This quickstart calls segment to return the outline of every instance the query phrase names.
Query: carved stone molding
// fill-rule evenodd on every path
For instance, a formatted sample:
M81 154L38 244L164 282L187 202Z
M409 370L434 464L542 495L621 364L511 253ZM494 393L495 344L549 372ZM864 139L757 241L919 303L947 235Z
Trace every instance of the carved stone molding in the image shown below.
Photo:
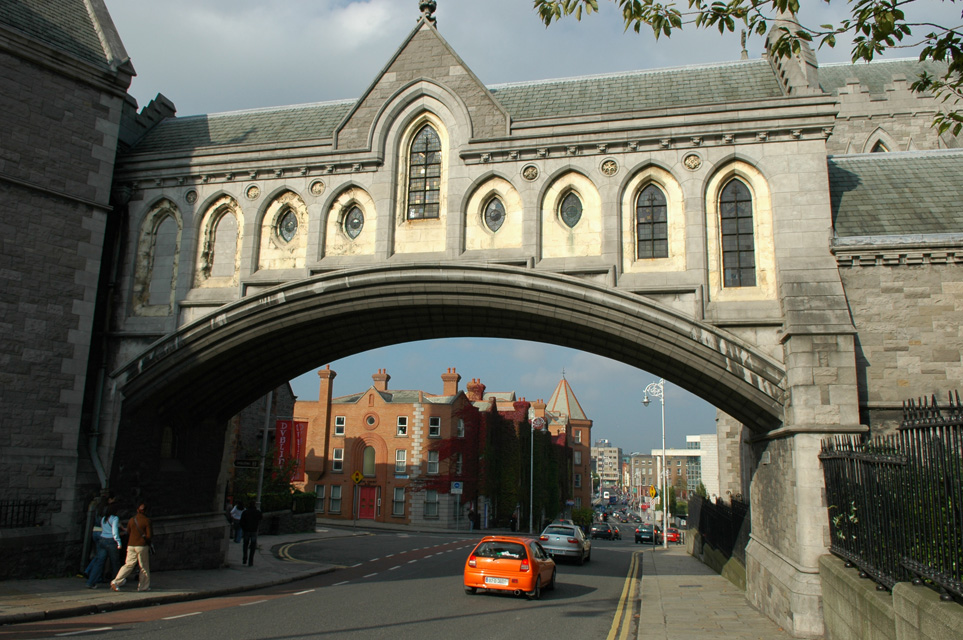
M310 186L310 191L314 196L318 196L322 195L325 190L325 183L320 180L315 180Z
M617 162L613 159L609 158L602 162L600 169L603 174L610 177L615 175L619 171L619 166Z
M250 185L245 192L246 197L250 200L255 200L259 197L261 192L259 186L255 185Z
M692 153L687 155L686 155L683 161L684 166L691 171L698 170L702 165L702 159L696 154Z
M189 190L185 195L185 199L189 204L193 204L197 202L198 196L196 190Z
M523 168L521 173L524 179L529 181L533 181L537 179L539 175L538 167L532 164L528 164Z

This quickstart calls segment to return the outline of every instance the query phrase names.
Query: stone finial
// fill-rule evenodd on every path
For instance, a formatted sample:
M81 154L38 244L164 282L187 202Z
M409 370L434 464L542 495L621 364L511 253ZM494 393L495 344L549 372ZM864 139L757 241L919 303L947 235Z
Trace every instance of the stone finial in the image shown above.
M422 13L422 18L428 22L434 25L436 24L436 19L433 15L437 7L437 4L435 0L420 0L419 4L419 8Z

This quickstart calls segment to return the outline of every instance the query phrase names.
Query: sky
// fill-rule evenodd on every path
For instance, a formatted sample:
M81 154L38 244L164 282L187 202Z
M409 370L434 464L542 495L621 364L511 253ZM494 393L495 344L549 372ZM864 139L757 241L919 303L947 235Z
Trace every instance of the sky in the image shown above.
M136 71L130 90L142 108L160 92L175 103L179 116L357 98L367 89L415 26L420 14L415 0L127 0L105 0ZM564 375L593 425L593 439L606 438L626 452L649 452L662 446L662 422L657 398L646 408L641 403L645 386L658 380L658 376L592 354L539 343L468 338L427 341L373 350L328 364L336 371L335 396L364 391L371 385L371 375L385 368L391 377L388 389L418 389L441 394L441 374L453 366L462 376L461 389L473 378L480 378L489 391L515 391L519 397L548 399ZM571 17L545 28L528 0L438 0L437 30L485 85L733 61L741 57L740 35L690 30L656 41L650 33L626 32L615 2L599 2L601 12L577 22ZM715 408L667 382L665 388L665 434L667 447L685 448L685 434L715 433ZM907 16L953 26L960 24L960 4L925 0L908 6ZM803 0L800 21L815 24L837 22L847 3ZM317 398L318 378L312 370L291 381L295 394L304 400ZM818 50L820 64L849 61L849 47L841 44L835 49ZM750 34L747 45L749 58L761 56L764 39ZM890 51L885 57L914 57L913 48Z

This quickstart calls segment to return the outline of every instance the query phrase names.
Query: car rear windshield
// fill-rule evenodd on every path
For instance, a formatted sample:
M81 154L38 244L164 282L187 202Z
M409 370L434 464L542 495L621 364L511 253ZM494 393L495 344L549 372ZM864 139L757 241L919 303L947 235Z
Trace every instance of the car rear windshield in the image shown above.
M575 534L571 527L549 526L545 531L546 534L567 535L571 536Z
M499 558L522 559L526 558L527 554L523 545L518 543L494 541L480 543L474 552L474 556L486 558Z

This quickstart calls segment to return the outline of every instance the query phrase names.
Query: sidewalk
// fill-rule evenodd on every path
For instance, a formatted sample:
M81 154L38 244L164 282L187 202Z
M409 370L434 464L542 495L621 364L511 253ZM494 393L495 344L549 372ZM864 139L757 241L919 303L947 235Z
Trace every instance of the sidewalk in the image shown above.
M790 640L791 636L767 617L749 604L743 592L686 552L685 545L670 545L667 550L662 547L648 548L643 553L641 592L641 612L637 638L648 640L715 640L722 638L729 640Z
M120 592L112 592L106 584L94 589L86 589L84 577L8 581L0 582L0 625L37 621L210 597L246 591L290 582L334 570L334 566L290 561L278 556L278 551L289 543L324 538L368 535L362 530L354 530L350 527L328 528L319 525L317 532L285 535L260 535L253 568L241 564L241 544L229 543L226 565L220 569L198 570L158 571L152 573L151 590L147 592L136 592L136 581L127 583Z

